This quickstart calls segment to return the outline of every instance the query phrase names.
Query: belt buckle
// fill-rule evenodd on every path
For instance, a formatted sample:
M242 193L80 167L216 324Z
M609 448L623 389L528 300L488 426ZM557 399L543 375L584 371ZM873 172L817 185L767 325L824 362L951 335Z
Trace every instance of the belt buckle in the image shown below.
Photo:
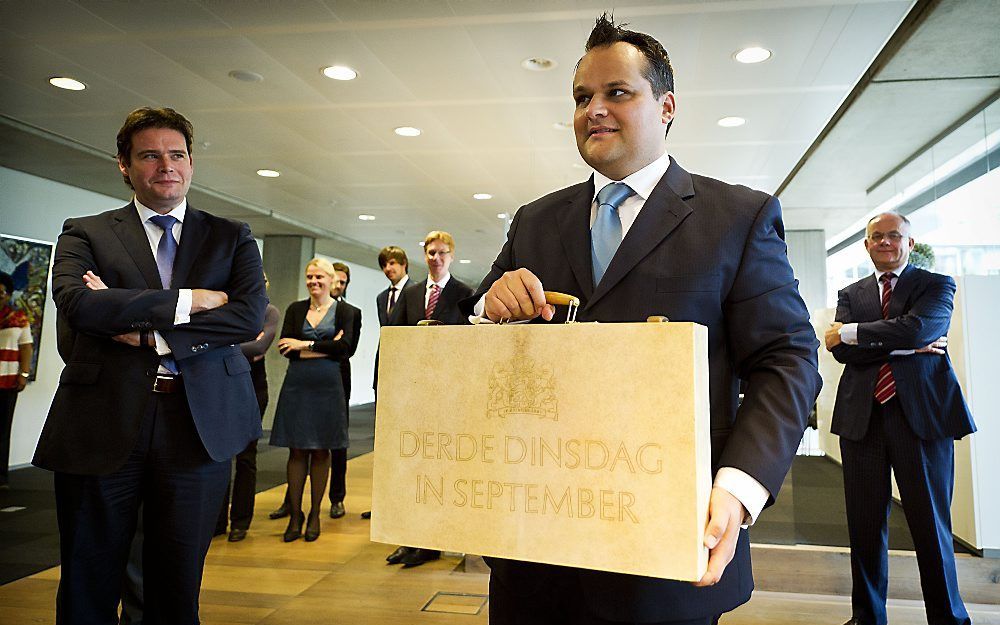
M176 392L176 385L179 381L177 376L170 376L161 374L157 374L154 379L153 390L154 393L171 393Z

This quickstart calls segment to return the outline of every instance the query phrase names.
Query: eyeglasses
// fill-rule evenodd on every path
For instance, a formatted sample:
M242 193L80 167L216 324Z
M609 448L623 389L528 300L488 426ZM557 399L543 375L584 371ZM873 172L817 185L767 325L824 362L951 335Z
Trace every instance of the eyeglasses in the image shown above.
M439 255L446 255L451 253L451 250L435 250L427 250L426 253L427 256L432 258Z
M904 235L898 232L890 232L885 234L877 232L867 237L871 242L880 243L887 238L892 243L897 243L901 241Z

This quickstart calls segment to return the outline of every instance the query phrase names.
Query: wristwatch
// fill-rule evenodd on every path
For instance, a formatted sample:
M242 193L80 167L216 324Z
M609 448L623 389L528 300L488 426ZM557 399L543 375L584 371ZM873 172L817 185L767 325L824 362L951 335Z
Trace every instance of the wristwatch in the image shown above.
M310 351L314 351L314 347L315 341L310 341L307 348Z

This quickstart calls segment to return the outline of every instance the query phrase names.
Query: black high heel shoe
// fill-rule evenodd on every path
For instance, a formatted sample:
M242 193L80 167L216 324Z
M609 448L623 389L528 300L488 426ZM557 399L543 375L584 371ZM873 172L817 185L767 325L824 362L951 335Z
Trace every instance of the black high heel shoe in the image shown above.
M293 516L289 519L289 523L283 535L283 541L287 543L296 540L302 536L302 527L305 521L305 517L304 513L300 511L297 516Z
M321 532L320 529L320 513L316 513L310 512L307 526L304 535L304 540L307 542L313 542L318 538Z

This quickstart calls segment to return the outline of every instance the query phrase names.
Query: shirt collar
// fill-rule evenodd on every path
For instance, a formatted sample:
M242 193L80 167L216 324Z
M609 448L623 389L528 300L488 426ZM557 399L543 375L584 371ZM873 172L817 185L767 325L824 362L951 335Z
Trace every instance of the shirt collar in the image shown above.
M450 279L450 272L443 277L443 278L436 282L433 281L429 274L427 280L427 288L429 289L432 285L436 284L443 290Z
M140 218L143 223L147 222L150 218L159 214L141 203L135 196L133 201L139 214ZM175 218L183 224L187 205L185 196L177 206L167 213Z
M400 292L408 280L408 275L404 275L396 284L390 283L390 288L395 287Z
M644 201L648 199L654 189L669 167L670 161L669 156L665 151L661 156L649 164L619 181L612 180L595 170L594 175L594 197L608 184L615 182L622 182L626 184Z
M875 278L877 283L880 283L881 278L884 274L889 272L882 271L875 269ZM898 270L899 271L895 270L892 272L897 280L909 265L906 265Z

